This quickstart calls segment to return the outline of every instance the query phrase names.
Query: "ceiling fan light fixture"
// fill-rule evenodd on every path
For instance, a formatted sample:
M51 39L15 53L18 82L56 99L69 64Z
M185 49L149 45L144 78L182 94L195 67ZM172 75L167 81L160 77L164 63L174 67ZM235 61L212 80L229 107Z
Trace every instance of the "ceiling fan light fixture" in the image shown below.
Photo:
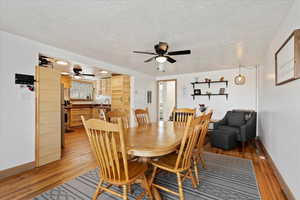
M103 70L99 72L102 74L108 74L108 71Z
M76 79L80 79L82 78L78 75L74 75L73 78Z
M70 73L68 72L61 72L61 75L70 75Z
M56 64L63 65L65 66L69 64L68 62L62 60L58 60L57 59Z
M167 61L167 58L163 56L159 56L154 59L159 63L163 63Z

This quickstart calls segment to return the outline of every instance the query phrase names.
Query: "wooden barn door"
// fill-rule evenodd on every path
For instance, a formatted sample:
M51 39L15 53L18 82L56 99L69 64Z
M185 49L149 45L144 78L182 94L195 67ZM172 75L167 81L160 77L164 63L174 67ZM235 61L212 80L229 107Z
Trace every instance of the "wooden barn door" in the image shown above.
M61 159L61 91L60 78L61 76L59 72L51 68L40 67L36 67L36 132L36 166L38 167L57 160Z

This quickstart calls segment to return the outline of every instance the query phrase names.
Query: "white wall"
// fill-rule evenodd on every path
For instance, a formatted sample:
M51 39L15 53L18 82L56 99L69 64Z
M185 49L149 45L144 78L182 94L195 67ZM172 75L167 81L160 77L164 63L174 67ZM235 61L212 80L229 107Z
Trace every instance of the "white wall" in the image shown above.
M256 81L256 67L248 67L242 69L242 74L246 75L246 81L245 85L239 86L235 85L233 79L238 73L238 69L232 69L226 70L195 73L168 76L158 77L158 80L177 79L177 107L180 108L186 107L189 108L199 108L199 104L204 104L208 106L208 109L213 109L214 112L213 117L215 119L219 119L223 117L228 110L237 109L251 109L256 110L256 98L257 94ZM195 82L195 77L199 78L199 81L204 81L205 78L209 78L213 80L218 80L222 76L229 81L228 89L224 83L211 84L211 89L206 85L198 85L195 87L201 89L202 93L209 91L213 93L219 93L219 88L225 88L225 93L230 93L227 101L225 96L212 96L210 101L207 96L196 96L194 101L191 95L193 92L193 88L191 82Z
M35 94L14 84L14 73L34 74L34 68L38 63L38 54L41 53L51 56L79 62L91 66L98 66L104 69L120 73L128 74L134 77L138 77L132 87L137 89L138 93L132 98L135 104L142 107L146 107L146 101L144 98L143 88L155 85L155 79L147 75L124 68L99 61L82 56L60 49L4 32L0 32L0 85L0 95L1 99L0 106L0 170L9 168L26 163L34 161L35 139ZM151 108L153 113L156 109ZM154 93L157 91L152 89Z
M275 67L274 54L292 32L295 29L300 29L300 1L296 0L291 8L288 15L282 23L267 52L266 53L264 65L262 67L262 89L260 101L261 102L260 107L261 117L259 123L259 128L260 136L264 145L274 161L281 174L296 198L296 199L300 199L300 147L299 143L300 141L300 79L280 86L275 86Z
M153 123L157 119L156 108L156 81L153 81L153 79L149 80L148 78L148 80L143 77L137 76L136 76L132 78L133 85L132 92L131 96L133 100L131 102L132 106L131 107L135 109L137 108L141 108L143 109L148 108L150 117L150 119ZM147 104L147 91L152 91L152 102L151 104ZM134 119L134 116L132 112L132 119ZM136 122L131 125L136 125Z

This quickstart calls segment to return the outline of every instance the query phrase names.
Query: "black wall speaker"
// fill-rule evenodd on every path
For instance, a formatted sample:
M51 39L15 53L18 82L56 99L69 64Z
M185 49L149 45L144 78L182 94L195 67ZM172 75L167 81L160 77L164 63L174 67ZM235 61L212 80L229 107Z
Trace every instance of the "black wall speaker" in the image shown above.
M33 75L19 74L15 74L15 84L31 85L34 85L34 77Z

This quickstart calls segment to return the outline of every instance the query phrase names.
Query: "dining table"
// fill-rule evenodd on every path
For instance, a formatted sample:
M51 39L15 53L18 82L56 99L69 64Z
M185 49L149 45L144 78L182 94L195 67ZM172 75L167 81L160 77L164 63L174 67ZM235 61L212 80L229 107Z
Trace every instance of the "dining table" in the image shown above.
M180 144L184 134L185 127L183 124L166 121L158 121L160 122L151 123L141 126L134 127L126 129L124 135L127 149L127 153L134 156L139 157L142 162L147 162L153 158L166 155L177 150L177 149ZM156 188L152 188L153 194L155 197L155 199L161 199L159 193Z
M166 155L176 150L176 149L181 142L185 128L185 126L181 124L174 123L169 121L158 121L160 122L150 123L146 125L129 128L125 130L125 138L127 149L128 154L140 157L148 158Z

